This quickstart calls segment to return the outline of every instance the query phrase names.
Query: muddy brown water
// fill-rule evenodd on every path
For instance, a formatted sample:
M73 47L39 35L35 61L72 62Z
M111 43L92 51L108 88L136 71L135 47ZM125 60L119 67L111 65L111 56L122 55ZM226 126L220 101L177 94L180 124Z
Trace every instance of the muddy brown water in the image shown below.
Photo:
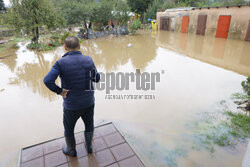
M111 91L111 95L153 95L156 99L106 99L105 91L96 91L96 97L95 120L96 124L112 121L121 131L148 167L168 166L206 167L215 166L224 166L231 167L240 166L245 152L245 145L239 145L234 149L215 147L215 153L211 154L205 150L185 150L183 156L178 150L182 146L192 145L184 138L192 132L186 126L197 113L213 111L221 100L228 100L231 94L242 90L240 82L250 75L250 42L220 39L207 36L201 36L163 31L159 32L142 32L136 36L118 37L109 37L100 39L83 41L81 50L84 54L92 57L99 71L104 72L135 72L137 68L144 72L161 72L161 82L156 84L156 90L146 91L136 90L132 84L129 91ZM19 43L20 48L16 50L10 50L6 53L0 53L0 57L7 56L0 60L0 134L0 166L16 166L18 149L61 136L63 135L62 116L62 99L46 89L42 81L45 76L57 59L63 55L64 51L62 47L48 53L38 53L24 49L27 43ZM76 127L76 131L83 131L83 123L79 121ZM232 104L230 109L235 110L236 106Z

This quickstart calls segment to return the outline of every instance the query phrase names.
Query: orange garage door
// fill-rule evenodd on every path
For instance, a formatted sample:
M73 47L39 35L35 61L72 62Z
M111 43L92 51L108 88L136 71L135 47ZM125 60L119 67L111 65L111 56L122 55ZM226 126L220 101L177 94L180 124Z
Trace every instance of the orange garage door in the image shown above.
M217 23L217 28L216 37L221 38L227 38L229 30L230 23L231 17L232 16L219 16L218 25Z
M184 16L182 17L182 21L181 32L183 33L187 33L188 31L189 20L189 16Z

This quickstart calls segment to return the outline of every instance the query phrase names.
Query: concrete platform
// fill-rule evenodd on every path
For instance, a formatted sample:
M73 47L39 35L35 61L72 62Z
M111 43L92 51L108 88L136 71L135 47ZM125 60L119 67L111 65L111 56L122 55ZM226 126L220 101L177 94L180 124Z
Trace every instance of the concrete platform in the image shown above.
M77 146L76 147L78 155L74 158L64 155L61 150L62 147L65 143L64 137L56 139L42 143L22 149L20 155L19 166L22 167L86 167L144 167L144 165L124 138L112 123L109 123L95 128L93 143L93 149L94 153L92 155L88 155L84 146L84 132L75 133Z

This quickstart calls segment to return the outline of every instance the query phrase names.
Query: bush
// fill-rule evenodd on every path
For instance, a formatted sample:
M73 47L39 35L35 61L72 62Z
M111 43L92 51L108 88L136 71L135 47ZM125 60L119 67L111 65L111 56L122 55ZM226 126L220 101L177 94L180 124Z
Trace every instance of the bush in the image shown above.
M70 32L66 32L61 36L61 40L63 44L65 40L65 39L70 36L71 36Z
M43 51L48 51L52 50L61 45L62 44L54 43L31 43L27 45L27 48L32 50Z
M49 37L45 37L45 39L41 40L44 42L36 43L32 42L29 44L27 46L28 49L40 51L47 51L54 50L56 47L61 46L64 44L64 40L68 37L70 36L74 36L76 35L69 32L65 32L63 35L55 33L56 34L53 34ZM81 44L81 40L79 38L79 40Z
M82 41L82 40L78 38L80 37L77 37L77 35L73 33L67 32L66 31L63 35L59 35L60 41L61 39L61 44L64 44L65 39L70 36L76 36L79 40L80 44ZM80 32L83 33L84 31L84 29L80 29Z
M135 35L137 30L141 28L141 24L142 25L140 20L138 19L134 19L136 20L133 20L129 27L130 31L131 34L134 35Z
M64 43L61 41L61 35L57 34L52 34L52 37L51 35L49 45L53 45L51 46L55 47L59 46Z

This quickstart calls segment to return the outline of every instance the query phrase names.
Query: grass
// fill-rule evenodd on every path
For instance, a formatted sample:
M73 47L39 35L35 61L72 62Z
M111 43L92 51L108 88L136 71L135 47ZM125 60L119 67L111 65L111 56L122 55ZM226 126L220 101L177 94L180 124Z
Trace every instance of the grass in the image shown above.
M75 36L78 34L67 32L66 32L62 34L60 33L53 33L49 34L41 35L39 39L39 43L31 43L27 45L27 49L29 49L39 51L49 51L53 50L58 47L63 45L65 39L69 36ZM17 43L22 41L26 38L12 37L8 42L0 45L0 52L3 52L8 50L9 49L16 49L18 48ZM81 41L83 40L79 39L80 42L83 42ZM27 39L25 40L29 40L31 39ZM8 39L7 37L6 39Z
M26 40L23 38L11 38L13 39L9 39L9 41L5 43L0 45L0 52L8 51L10 49L17 49L18 48L17 43Z
M233 133L231 133L235 136L241 136L245 137L250 138L250 117L244 114L240 113L235 113L228 111L230 112L226 112L226 113L229 117L231 124L232 125L230 125L233 130Z
M195 122L193 122L191 127L192 127L195 133L193 134L193 138L194 144L192 148L197 150L204 149L208 150L212 153L215 151L214 146L217 145L223 147L228 146L235 147L239 141L246 141L247 138L250 138L250 117L242 113L236 113L226 110L222 110L224 111L218 111L214 113L210 112L203 113L203 116L205 116L205 119L199 120Z
M8 30L8 28L6 27L0 27L0 30Z

